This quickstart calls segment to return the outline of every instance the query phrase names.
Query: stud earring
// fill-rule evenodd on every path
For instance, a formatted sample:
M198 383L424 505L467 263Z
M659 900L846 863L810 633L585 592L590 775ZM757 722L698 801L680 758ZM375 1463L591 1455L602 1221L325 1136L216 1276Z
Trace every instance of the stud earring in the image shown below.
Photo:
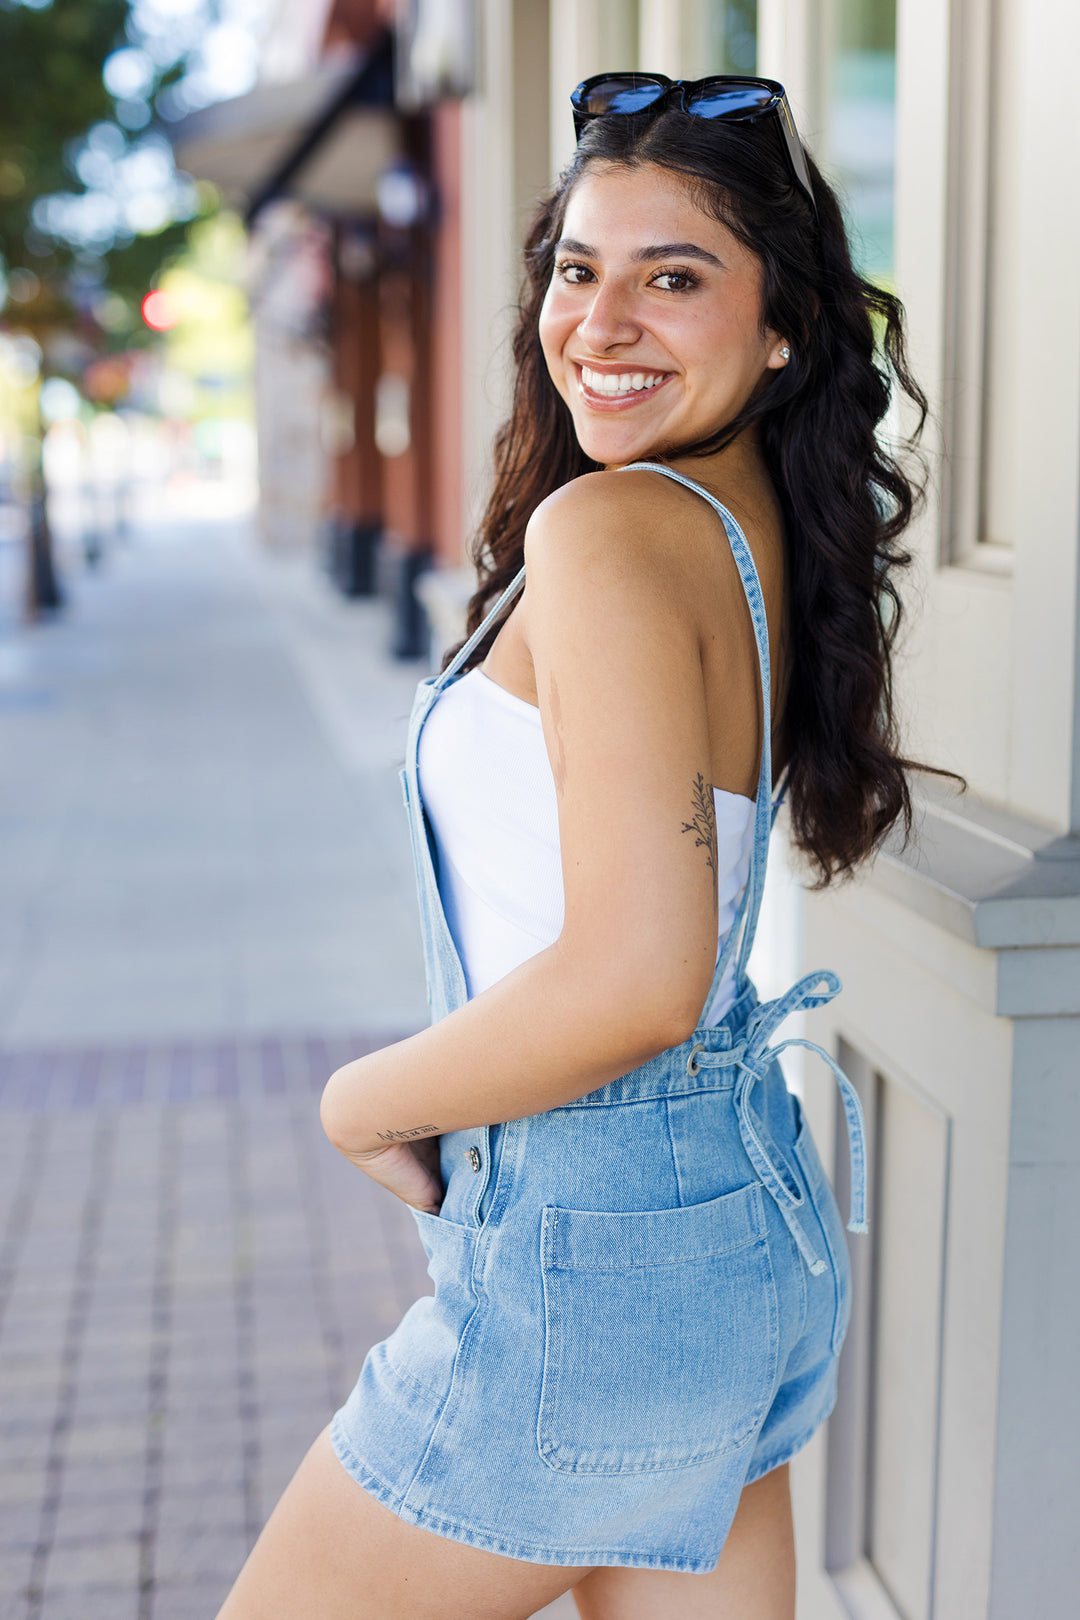
M780 355L783 360L787 361L790 357L790 349L786 344L780 347Z

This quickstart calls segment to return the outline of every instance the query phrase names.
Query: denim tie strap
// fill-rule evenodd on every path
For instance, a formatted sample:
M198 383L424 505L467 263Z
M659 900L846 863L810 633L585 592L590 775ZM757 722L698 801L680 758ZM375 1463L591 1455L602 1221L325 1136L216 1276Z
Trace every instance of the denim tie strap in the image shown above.
M829 1053L820 1044L795 1036L771 1046L770 1041L779 1024L794 1012L818 1007L831 1001L841 988L840 980L833 972L821 971L804 976L780 998L756 1007L749 1017L744 1038L728 1051L708 1052L695 1045L686 1061L688 1069L738 1067L734 1099L742 1142L752 1165L774 1201L811 1273L816 1276L826 1269L826 1262L816 1255L797 1212L806 1200L777 1147L760 1128L752 1107L753 1089L786 1048L797 1045L814 1052L830 1067L839 1085L847 1126L850 1159L851 1203L848 1231L866 1233L866 1150L862 1108L854 1087Z

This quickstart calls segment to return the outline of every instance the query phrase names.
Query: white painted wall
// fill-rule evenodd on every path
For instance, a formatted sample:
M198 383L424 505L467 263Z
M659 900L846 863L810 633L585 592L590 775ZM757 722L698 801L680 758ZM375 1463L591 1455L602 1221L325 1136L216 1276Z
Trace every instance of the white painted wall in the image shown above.
M996 98L990 127L1006 126L992 145L990 259L975 267L988 281L991 337L989 440L984 449L993 538L1012 547L1011 573L981 572L977 556L945 568L939 565L940 508L932 499L917 533L925 599L909 643L904 675L913 747L968 774L973 790L1066 830L1078 826L1073 738L1077 685L1077 449L1080 439L1080 224L1077 209L1061 206L1063 176L1080 172L1080 130L1062 98L1044 95L1048 62L1070 59L1080 45L1080 11L1061 0L994 0L993 19L1008 92L999 116ZM947 374L946 289L950 273L946 208L950 77L947 9L936 0L904 0L900 10L897 235L897 279L911 318L917 361L938 413L958 381ZM931 453L940 456L940 440L931 433Z
M876 1508L839 1586L889 1577L899 1614L910 1620L934 1614L944 1620L983 1620L990 1567L996 1409L1010 1106L1011 1024L995 1015L994 955L957 940L866 885L807 905L806 959L831 965L844 982L844 993L816 1023L814 1037L834 1051L841 1039L884 1079L885 1117L877 1122L871 1215L876 1238L853 1241L866 1286L872 1245L878 1270L878 1323L866 1327L874 1341L877 1386L868 1418L878 1451L877 1465L863 1454L836 1460L876 1484ZM815 1532L803 1564L808 1590L801 1620L832 1614L820 1569L826 1480L824 1447L801 1461L802 1529ZM832 1081L808 1065L805 1101L818 1142L830 1143L835 1131ZM930 1607L933 1572L937 1607Z

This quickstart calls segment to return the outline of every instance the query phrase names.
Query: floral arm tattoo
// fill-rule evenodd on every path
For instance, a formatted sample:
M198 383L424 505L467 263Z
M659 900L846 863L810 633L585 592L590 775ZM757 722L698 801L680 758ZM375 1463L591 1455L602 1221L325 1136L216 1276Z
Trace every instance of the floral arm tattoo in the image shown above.
M698 772L692 787L693 818L682 825L683 833L694 833L694 846L705 850L706 865L712 872L715 880L717 873L717 830L712 785L705 782L702 774Z

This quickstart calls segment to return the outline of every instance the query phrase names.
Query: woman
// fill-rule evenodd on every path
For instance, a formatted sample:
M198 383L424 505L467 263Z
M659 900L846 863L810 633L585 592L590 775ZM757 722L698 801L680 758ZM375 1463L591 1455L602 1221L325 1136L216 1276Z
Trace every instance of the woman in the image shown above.
M414 1208L436 1287L368 1357L353 1395L302 1463L224 1607L222 1618L527 1617L567 1590L594 1620L791 1619L795 1573L786 1464L828 1414L850 1305L842 1220L776 1058L780 1020L835 995L839 981L819 972L762 1008L745 971L763 889L775 774L785 772L793 838L823 882L851 871L911 809L892 719L889 657L900 611L891 577L914 491L875 437L895 381L923 409L905 366L899 304L854 274L836 198L800 149L779 85L627 76L589 81L575 93L578 153L530 232L512 417L500 436L467 643L417 694L405 770L434 1023L427 1031L339 1069L324 1093L323 1125L343 1154ZM854 1230L864 1229L862 1126L855 1094L837 1069L851 1140Z

